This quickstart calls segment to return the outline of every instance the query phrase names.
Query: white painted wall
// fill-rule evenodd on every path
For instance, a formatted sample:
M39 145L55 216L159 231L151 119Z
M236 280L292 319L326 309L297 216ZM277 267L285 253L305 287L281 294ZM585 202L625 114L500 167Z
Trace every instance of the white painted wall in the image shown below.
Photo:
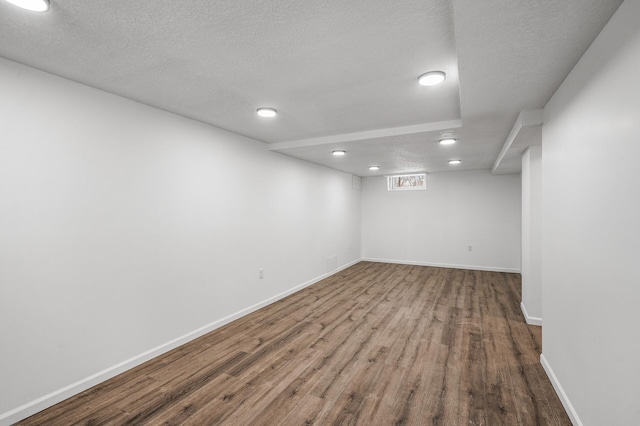
M627 0L621 6L546 106L543 133L543 299L544 303L543 362L574 418L574 424L595 425L637 425L640 418L640 304L640 166L640 13L640 0Z
M340 267L360 257L360 191L352 189L352 176L270 152L264 144L4 60L0 59L0 416L7 422L29 413L29 408L7 417L12 410L235 313L327 273L327 258L335 254ZM264 280L258 280L258 267L264 268Z
M542 146L530 146L522 156L521 178L522 182L522 303L523 312L528 323L536 325L542 325L542 301L541 297L542 249Z
M385 177L368 177L363 179L362 214L363 258L371 260L517 272L520 272L520 254L521 188L520 175L493 175L488 171L474 171L427 174L427 190L388 192ZM474 248L468 252L469 244Z

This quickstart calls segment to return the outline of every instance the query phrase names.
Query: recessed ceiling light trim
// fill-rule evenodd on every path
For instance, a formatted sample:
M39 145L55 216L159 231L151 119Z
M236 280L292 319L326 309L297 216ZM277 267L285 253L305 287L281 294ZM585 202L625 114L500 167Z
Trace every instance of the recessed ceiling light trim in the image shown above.
M344 150L333 150L332 153L333 156L342 156L346 155L346 151Z
M456 165L461 164L462 161L457 159L453 159L455 160L450 160L447 162L451 165Z
M456 143L456 138L454 137L454 133L451 131L445 131L440 133L441 136L439 142L442 145L450 145Z
M49 10L50 6L49 0L5 0L14 5L23 9L35 12L45 12Z
M374 165L371 166L370 165L368 169L371 171L376 171L380 169L380 166Z
M277 114L277 110L273 108L267 107L261 107L256 110L257 114L262 117L271 118L276 116Z
M445 73L441 71L432 71L423 74L419 76L418 81L419 85L424 86L431 86L440 84L445 81L446 77Z

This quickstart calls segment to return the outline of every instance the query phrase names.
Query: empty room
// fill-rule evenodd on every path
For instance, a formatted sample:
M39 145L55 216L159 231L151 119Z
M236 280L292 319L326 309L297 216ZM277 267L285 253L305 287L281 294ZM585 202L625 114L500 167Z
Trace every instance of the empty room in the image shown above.
M640 189L640 24L640 0L357 0L138 1L0 0L0 425L24 425L541 425L630 426L640 424Z

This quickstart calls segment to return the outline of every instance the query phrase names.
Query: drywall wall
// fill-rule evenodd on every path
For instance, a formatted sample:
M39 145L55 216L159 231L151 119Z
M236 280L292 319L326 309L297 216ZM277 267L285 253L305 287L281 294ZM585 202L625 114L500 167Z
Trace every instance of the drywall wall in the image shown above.
M544 330L542 361L576 425L636 425L640 416L640 368L638 364L640 357L640 310L638 304L640 300L640 223L640 174L638 164L640 148L640 0L626 0L621 6L546 106L543 133L543 256L542 261Z
M493 175L488 171L427 174L427 190L387 192L386 177L368 177L363 179L362 212L363 258L373 260L516 272L520 272L520 220L521 198L520 175Z
M542 301L541 297L542 289L541 277L542 271L541 259L542 255L542 174L542 146L530 146L522 156L522 167L521 171L522 187L522 270L522 309L528 324L542 325Z
M0 414L6 423L30 412L29 402L38 408L55 400L64 386L91 383L159 351L154 349L186 340L180 337L214 324L327 273L327 258L336 256L338 268L360 257L360 191L352 189L352 176L273 153L264 144L5 60L0 59L0 382ZM264 268L264 279L258 279L258 268Z

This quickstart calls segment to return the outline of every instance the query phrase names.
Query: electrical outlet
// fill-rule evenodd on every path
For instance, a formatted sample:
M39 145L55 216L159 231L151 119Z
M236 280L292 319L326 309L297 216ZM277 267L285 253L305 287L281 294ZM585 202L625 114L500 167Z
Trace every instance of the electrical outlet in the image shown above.
M259 279L263 279L264 277L264 272L263 268L259 268L258 271L258 277Z

